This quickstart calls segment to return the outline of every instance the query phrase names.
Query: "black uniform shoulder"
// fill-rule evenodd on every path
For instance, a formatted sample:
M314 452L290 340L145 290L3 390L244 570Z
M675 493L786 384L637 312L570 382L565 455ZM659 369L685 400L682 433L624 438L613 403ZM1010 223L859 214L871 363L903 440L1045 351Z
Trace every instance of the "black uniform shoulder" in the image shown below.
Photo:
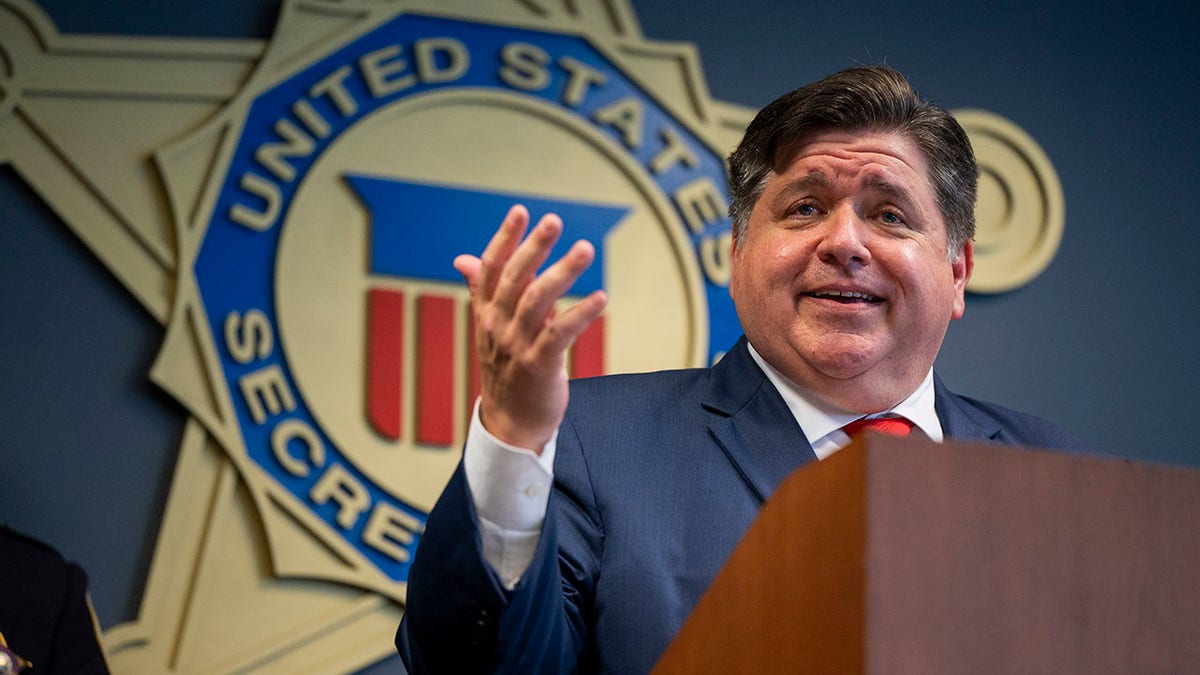
M38 611L47 611L47 607L56 607L62 604L72 582L73 576L82 574L78 567L68 562L58 550L35 538L5 526L0 528L0 578L21 581L8 590L7 614L19 607L34 608Z
M87 576L81 567L69 561L55 548L28 535L0 526L0 578L5 581L4 597L0 605L0 629L11 649L33 663L34 673L104 674L108 670L87 595Z
M69 564L57 549L42 541L11 528L6 524L0 524L0 549L3 553L0 557L0 565L9 564L44 566L65 566Z

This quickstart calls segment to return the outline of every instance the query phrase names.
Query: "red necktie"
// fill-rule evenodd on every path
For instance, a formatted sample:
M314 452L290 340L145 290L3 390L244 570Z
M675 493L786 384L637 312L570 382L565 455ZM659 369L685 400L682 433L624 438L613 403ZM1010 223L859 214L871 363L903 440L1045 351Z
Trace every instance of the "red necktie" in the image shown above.
M914 427L914 423L902 417L880 417L878 418L865 418L853 421L841 428L852 440L864 430L868 430L899 437L908 437Z

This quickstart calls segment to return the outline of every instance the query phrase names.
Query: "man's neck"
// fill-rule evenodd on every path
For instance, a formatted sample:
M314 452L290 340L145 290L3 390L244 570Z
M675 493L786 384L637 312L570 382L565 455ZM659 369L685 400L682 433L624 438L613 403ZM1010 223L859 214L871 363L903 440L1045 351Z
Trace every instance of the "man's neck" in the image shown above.
M867 414L843 409L828 402L786 377L763 359L753 346L747 344L750 354L783 398L809 442L821 458L829 444L822 442L832 433L851 421L867 416L889 413L900 415L910 420L928 436L935 441L942 441L943 432L935 410L935 397L932 369L928 371L925 377L914 390L896 404Z

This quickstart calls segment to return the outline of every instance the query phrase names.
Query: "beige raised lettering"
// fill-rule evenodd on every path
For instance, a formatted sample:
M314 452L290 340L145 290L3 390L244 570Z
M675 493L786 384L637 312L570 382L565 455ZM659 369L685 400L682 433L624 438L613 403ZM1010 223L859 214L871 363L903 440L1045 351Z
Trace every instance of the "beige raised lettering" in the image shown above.
M674 192L673 197L690 231L696 234L702 233L707 225L724 217L728 207L724 197L710 177L701 177L680 187Z
M273 182L251 172L247 172L242 175L240 182L240 187L251 194L262 198L264 202L264 207L261 211L257 211L240 203L235 203L230 209L229 216L232 221L255 231L265 231L271 228L279 214L281 206L282 197L279 187Z
M700 260L702 268L709 281L718 286L728 286L731 275L731 250L732 234L731 230L726 230L715 236L710 235L703 238L700 245Z
M563 91L562 103L575 108L581 104L590 88L594 85L601 85L607 80L602 73L573 58L564 56L559 59L559 64L569 75Z
M369 53L360 58L359 63L365 80L372 95L378 97L389 95L413 86L416 82L416 76L410 73L401 75L407 70L408 64L401 56L402 52L400 44L392 44Z
M285 410L290 411L295 410L295 401L278 364L272 364L242 376L238 381L239 387L254 420L258 424L262 424L269 414L276 415Z
M273 335L269 319L261 310L252 309L243 316L235 311L228 314L223 324L226 346L234 360L241 364L247 364L256 358L263 359L270 355L273 348Z
M627 148L636 150L642 144L642 133L644 114L644 109L642 103L634 97L626 97L612 103L597 110L593 116L596 121L613 127L620 133Z
M305 99L301 99L294 102L292 109L293 113L297 118L315 138L325 139L331 132L331 128L327 120L312 106L311 102Z
M317 468L324 466L325 460L325 448L320 438L310 425L301 420L292 418L281 422L272 430L271 443L274 455L279 463L291 474L298 477L307 477L310 472L310 465ZM307 449L306 453L309 463L302 461L291 454L288 449L291 441L300 441Z
M378 502L365 526L362 539L366 544L397 561L402 562L408 561L410 556L406 546L412 543L414 534L420 529L420 523L410 515L385 502Z
M444 83L460 79L466 72L470 63L470 56L468 50L460 41L450 38L426 38L416 42L413 48L418 77L424 83ZM439 66L439 54L445 57L445 66Z
M550 61L549 55L538 46L526 43L516 42L505 45L501 51L501 60L504 65L500 69L498 75L508 86L527 91L540 91L550 84L550 76L546 67Z
M663 149L655 155L651 162L651 169L656 174L662 173L677 163L681 163L690 168L694 168L699 165L699 159L691 150L675 130L670 127L662 127L659 133L660 138L664 143Z
M285 158L290 157L305 157L311 154L316 147L313 139L288 119L279 119L273 128L283 142L264 143L255 151L255 159L283 182L290 182L295 178L296 170Z
M351 529L359 517L370 507L370 496L362 484L338 464L332 464L310 489L310 499L317 505L322 505L332 501L338 505L337 522L344 529Z
M349 66L343 66L319 81L309 90L309 95L315 99L327 95L334 105L343 116L353 116L357 111L358 107L356 101L344 85L345 80L351 75L353 69Z

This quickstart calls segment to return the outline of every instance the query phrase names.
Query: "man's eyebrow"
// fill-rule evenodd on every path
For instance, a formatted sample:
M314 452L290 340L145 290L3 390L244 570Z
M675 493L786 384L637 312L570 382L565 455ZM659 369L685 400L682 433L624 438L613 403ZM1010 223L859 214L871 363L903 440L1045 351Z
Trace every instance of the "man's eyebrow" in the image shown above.
M797 194L828 189L830 185L830 180L823 171L815 170L807 174L790 180L777 193L776 199L782 200L791 199ZM869 175L864 179L863 187L887 195L900 202L907 204L911 204L915 202L913 193L908 187L890 180L881 175Z
M788 181L780 191L779 195L783 197L789 197L795 193L800 192L805 192L828 187L829 182L825 174L820 171L813 171L801 177Z
M911 192L906 188L895 183L887 180L880 176L871 176L865 180L865 186L871 189L875 190L904 201L913 201Z

